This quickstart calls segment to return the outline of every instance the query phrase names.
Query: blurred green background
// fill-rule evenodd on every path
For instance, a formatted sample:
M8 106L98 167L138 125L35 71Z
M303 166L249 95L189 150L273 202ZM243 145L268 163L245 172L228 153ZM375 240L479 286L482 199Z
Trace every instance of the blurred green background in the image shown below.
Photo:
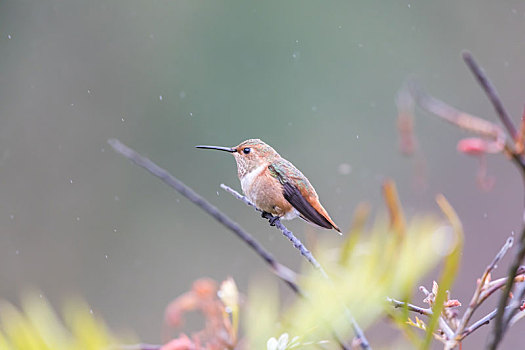
M38 286L57 306L68 295L80 294L116 328L133 329L144 341L159 342L163 309L171 299L189 288L192 281L206 275L220 280L231 274L244 291L252 278L269 274L260 259L221 226L175 192L110 149L105 140L114 136L171 171L251 232L282 261L296 267L302 262L292 246L250 209L218 188L221 182L240 189L232 156L193 148L194 144L234 145L247 138L262 138L302 170L314 185L331 215L341 228L348 228L352 211L360 201L369 201L380 209L380 186L385 177L394 177L407 212L437 211L434 194L443 192L461 215L466 231L466 248L453 295L467 304L477 278L512 230L519 231L523 204L519 174L503 156L489 158L489 174L497 180L490 193L476 187L477 160L456 153L456 142L465 134L420 112L416 121L419 144L424 153L426 185L418 185L416 163L398 153L394 96L407 77L414 77L433 94L466 111L496 121L492 108L460 58L461 49L471 50L493 80L511 114L518 120L524 104L525 4L521 1L218 1L182 0L160 1L1 0L0 5L0 295L14 302L27 286ZM468 348L480 348L489 326L467 340ZM516 348L521 324L507 338L503 348ZM372 344L387 344L393 333L373 333ZM302 239L308 226L295 220L288 225ZM334 235L334 231L318 231L319 236Z

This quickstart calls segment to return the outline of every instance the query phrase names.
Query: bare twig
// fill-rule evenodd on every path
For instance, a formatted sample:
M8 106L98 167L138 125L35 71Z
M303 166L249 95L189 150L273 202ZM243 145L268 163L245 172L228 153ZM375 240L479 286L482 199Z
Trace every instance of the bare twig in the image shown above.
M464 329L469 322L474 312L480 304L480 297L483 290L487 287L485 284L489 275L503 257L512 246L514 239L511 235L506 242L500 250L496 255L492 261L487 267L478 283L477 287L472 297L469 305L462 317L458 327L455 334L455 337L463 333Z
M497 310L497 309L493 310L493 311L474 323L470 326L468 328L464 329L461 335L461 339L460 340L464 339L465 337L469 335L482 326L485 325L489 324L492 319L496 316Z
M291 231L289 231L278 219L274 221L275 226L287 237L300 252L321 274L327 281L332 282L328 275L319 263L313 256L309 250L304 246L300 240L295 237ZM359 341L359 344L362 349L370 349L370 346L362 330L347 308L343 305L345 314L350 321L356 337ZM258 208L246 197L242 195L228 186L223 184L220 187L248 205L254 208L257 212L263 212Z
M147 158L139 154L116 139L110 139L108 142L116 152L124 156L136 164L144 168L188 199L229 229L255 251L270 267L273 272L287 284L295 292L300 294L300 290L295 281L295 274L292 270L276 261L276 259L257 241L236 223L218 209L180 181L174 177L167 171L157 165Z
M487 96L491 102L498 116L510 135L513 140L517 140L518 136L515 126L504 107L502 102L493 84L492 84L483 70L477 63L472 56L470 52L464 51L462 55L465 62L470 69L485 92Z
M415 312L426 316L430 316L434 313L433 312L431 308L424 308L408 303L396 300L388 297L387 300L390 304L392 304L394 308L405 308L409 311Z
M289 231L278 219L274 221L275 227L279 229L283 234L286 237L290 240L295 248L299 250L302 255L317 269L318 269L323 276L327 277L326 273L320 264L306 247L302 243L299 239L297 239L291 231ZM225 184L220 184L221 188L223 189L248 205L252 207L257 211L262 213L263 211L258 208L247 198Z

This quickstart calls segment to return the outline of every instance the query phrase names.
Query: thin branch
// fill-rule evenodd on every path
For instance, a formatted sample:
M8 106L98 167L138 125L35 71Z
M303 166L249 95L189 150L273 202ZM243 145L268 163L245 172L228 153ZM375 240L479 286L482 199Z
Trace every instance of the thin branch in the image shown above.
M332 281L317 260L313 256L309 250L304 246L300 240L295 237L293 233L286 228L278 218L272 221L278 229L282 232L285 237L287 237L300 252L321 274L328 281L332 284ZM362 349L370 349L370 346L362 330L347 308L344 305L344 310L348 319L350 320L356 337L357 338ZM246 197L242 195L228 186L223 184L219 185L226 191L253 208L257 211L262 213L263 211L258 208ZM270 214L270 218L266 217L269 221L273 218Z
M426 316L432 316L433 312L431 308L424 308L408 303L396 300L396 299L391 298L387 297L387 301L391 304L392 304L394 308L405 308L409 311L415 312Z
M497 310L497 309L493 310L493 311L474 323L463 331L461 335L461 339L458 340L461 340L465 338L465 337L469 335L482 326L485 325L489 324L492 319L496 316Z
M300 294L300 290L295 281L296 274L289 268L277 262L273 255L269 252L257 241L248 233L235 222L210 203L179 180L174 177L167 171L157 165L147 158L139 154L116 139L110 139L108 142L116 152L124 156L136 164L144 168L157 177L166 184L174 189L195 204L230 230L249 246L268 264L273 272L280 278L295 292Z
M470 52L466 51L461 54L465 62L470 69L485 92L487 96L492 104L498 116L505 127L514 141L518 140L518 134L515 126L504 107L502 102L494 86L488 78L481 67L477 63L472 56Z
M492 330L487 348L487 349L496 350L507 328L508 322L504 322L504 316L508 298L513 286L514 286L516 274L525 255L525 227L520 235L520 239L518 245L518 251L515 256L508 271L508 277L505 286L498 303L498 311L496 315L493 332Z
M497 265L507 252L512 246L515 239L511 236L507 240L500 250L496 255L492 261L487 267L478 283L477 287L472 297L468 307L465 311L462 318L456 331L456 337L463 332L463 330L469 322L474 312L480 304L480 297L486 285L485 285L488 277L491 272Z
M323 276L327 277L326 273L318 261L314 257L308 249L304 246L300 240L295 237L293 233L286 228L280 221L278 217L274 222L275 227L281 230L282 234L290 240L295 248L299 250L302 255L317 269L318 269ZM258 208L247 198L225 184L221 184L220 187L248 205L252 207L257 211L262 213L263 211ZM273 217L273 216L269 218L270 221Z

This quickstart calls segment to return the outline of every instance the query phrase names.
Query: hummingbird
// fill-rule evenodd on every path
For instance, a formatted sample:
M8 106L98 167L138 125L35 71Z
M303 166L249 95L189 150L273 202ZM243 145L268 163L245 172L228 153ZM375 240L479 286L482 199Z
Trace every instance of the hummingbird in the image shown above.
M263 212L263 217L269 219L272 226L278 218L289 220L299 217L310 223L323 228L335 230L341 232L322 205L314 188L306 177L290 162L282 157L270 146L259 139L249 139L233 147L210 146L202 145L196 146L196 148L218 150L232 153L236 161L238 176L240 180L242 190L248 199Z

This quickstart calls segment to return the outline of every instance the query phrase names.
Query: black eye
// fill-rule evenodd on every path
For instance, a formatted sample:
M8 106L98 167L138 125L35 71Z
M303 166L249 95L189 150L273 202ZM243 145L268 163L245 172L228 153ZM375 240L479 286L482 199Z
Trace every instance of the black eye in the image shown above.
M244 154L249 154L251 152L251 148L248 147L243 149Z

